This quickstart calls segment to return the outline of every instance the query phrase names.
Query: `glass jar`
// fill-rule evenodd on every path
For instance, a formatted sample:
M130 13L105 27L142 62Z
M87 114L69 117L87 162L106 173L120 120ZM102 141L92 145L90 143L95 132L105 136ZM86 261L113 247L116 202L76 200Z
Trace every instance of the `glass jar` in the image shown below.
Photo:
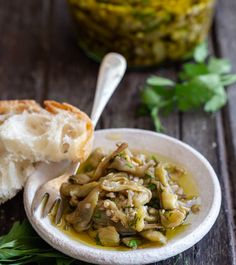
M215 0L67 0L75 23L79 46L92 58L99 60L107 53L113 51L123 54L126 58L130 67L150 66L159 64L165 61L174 60L179 60L192 50L195 46L206 38L211 23Z

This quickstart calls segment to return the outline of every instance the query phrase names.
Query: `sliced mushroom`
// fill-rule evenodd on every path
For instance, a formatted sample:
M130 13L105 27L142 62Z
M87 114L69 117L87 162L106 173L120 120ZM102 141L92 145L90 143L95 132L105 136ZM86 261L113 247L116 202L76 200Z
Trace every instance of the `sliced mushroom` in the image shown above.
M118 147L114 152L107 156L103 159L102 160L98 165L95 171L93 178L93 180L96 180L100 178L103 174L105 170L109 165L112 159L128 147L128 144L126 143L122 143L122 144L118 146Z
M99 185L99 183L97 182L92 182L82 185L66 183L63 183L61 187L60 191L62 195L67 197L70 196L75 196L79 198L82 198L87 196L95 187Z
M123 211L119 210L115 202L112 201L107 199L107 200L104 201L104 205L106 209L110 209L111 210L113 214L112 215L111 220L116 219L120 220L123 226L127 227L127 217Z
M168 173L166 169L165 168L163 163L159 163L155 169L155 174L156 178L160 181L163 186L167 187L169 185L168 182Z
M120 239L119 233L116 230L114 226L106 226L108 227L99 228L98 231L98 237L102 245L105 246L114 247L119 245Z
M88 229L90 227L90 223L96 207L98 200L100 191L98 187L97 187L92 190L84 200L79 202L77 207L75 211L70 214L66 215L66 218L65 216L67 222L73 225L74 229L78 232L84 231Z
M171 192L166 189L164 189L164 190L161 194L161 200L163 208L167 210L172 210L178 207L178 196L175 194Z
M147 163L142 165L143 166L136 166L134 165L130 162L125 159L125 158L117 156L114 160L109 167L109 168L114 169L132 174L136 176L141 177L145 175L145 173L149 167L151 167L156 164L154 163L156 162L152 161L152 160Z
M158 242L163 245L167 243L167 239L161 232L154 230L148 230L140 232L140 235L146 239L150 240L148 241Z
M90 176L89 176L86 174L80 173L82 174L78 174L70 176L69 181L70 182L73 184L78 184L82 185L88 183L90 180Z
M160 214L161 224L166 228L174 228L180 225L184 222L187 213L184 211L179 210L181 209L175 209L175 210L160 212Z

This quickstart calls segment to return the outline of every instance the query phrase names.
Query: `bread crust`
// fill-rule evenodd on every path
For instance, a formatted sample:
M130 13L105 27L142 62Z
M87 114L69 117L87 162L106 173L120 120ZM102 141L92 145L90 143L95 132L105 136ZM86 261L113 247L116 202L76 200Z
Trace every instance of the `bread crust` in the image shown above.
M41 107L35 100L0 100L0 113L1 115L9 113L21 113L26 110L26 111L33 112L38 112L43 109Z
M1 145L0 160L0 204L15 196L18 191L24 186L25 182L31 171L35 162L59 162L64 159L73 160L73 162L82 162L87 159L92 150L94 128L92 122L88 116L77 108L69 104L48 100L44 101L44 108L39 105L35 100L0 100L0 116L1 137L0 141ZM44 120L49 122L49 127L43 127L42 135L33 134L34 138L30 146L30 133L27 140L17 139L18 135L14 131L21 132L22 126L25 126L26 131L30 130L40 129ZM66 135L69 140L69 146L72 145L72 151L67 153L63 151L64 137L63 131L68 124L70 126L74 124L72 128L79 131L78 138L74 137L70 138L69 134ZM19 130L13 130L13 135L7 136L7 132L11 132L12 128L11 122L15 123L15 127L19 126ZM47 140L42 142L42 146L38 149L40 139ZM53 116L55 116L55 120L56 126L53 122ZM13 122L9 119L14 116ZM26 147L25 156L23 148ZM54 142L54 135L57 140ZM22 117L17 117L22 113ZM51 126L51 120L54 127ZM60 130L57 135L57 129ZM37 145L33 143L37 141ZM45 133L45 138L42 137ZM28 142L30 147L27 147ZM7 123L8 119L10 124ZM38 155L36 154L38 150Z
M87 158L92 150L93 137L94 127L91 120L87 115L87 114L83 112L77 108L67 103L61 103L51 100L45 100L44 103L45 109L49 112L53 114L57 114L60 111L66 111L72 113L78 120L82 120L86 122L87 137L85 141L81 143L81 147L77 152L77 156L81 162L82 162L87 159Z
M44 106L45 110L55 115L61 111L66 111L74 115L77 119L85 122L86 126L87 136L85 141L81 143L81 148L77 151L76 160L82 161L86 160L92 149L93 137L93 132L94 130L93 125L89 117L85 113L81 111L77 108L67 103L61 103L51 100L44 100ZM0 115L11 113L19 114L25 111L34 112L39 112L44 109L34 100L0 100Z

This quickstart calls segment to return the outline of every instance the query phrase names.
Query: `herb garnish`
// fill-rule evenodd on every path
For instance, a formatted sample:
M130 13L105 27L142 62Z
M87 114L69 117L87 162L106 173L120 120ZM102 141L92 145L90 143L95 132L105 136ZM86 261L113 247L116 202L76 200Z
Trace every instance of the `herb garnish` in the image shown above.
M155 127L156 131L162 131L164 130L159 117L160 112L164 114L168 114L174 110L178 110L184 112L188 111L192 109L197 109L203 107L204 111L209 113L213 113L217 111L225 105L227 101L227 95L224 86L232 84L236 81L236 74L230 74L231 68L230 62L226 59L218 59L214 57L207 58L208 56L208 52L207 45L204 43L196 47L193 54L194 62L192 63L184 63L181 72L178 73L179 81L177 83L171 80L157 76L152 76L147 79L145 86L141 93L141 99L143 104L140 110L140 114L145 114L150 113L152 119Z
M138 240L134 239L132 239L128 242L128 246L132 248L137 248L139 244Z
M130 168L133 168L134 167L132 163L130 162L126 162L126 164L125 165Z
M156 188L156 185L152 183L151 182L148 186L148 189L153 190L157 189Z
M100 210L96 210L93 216L93 218L100 219L101 219L102 215L101 211Z
M19 222L15 222L9 233L0 237L0 265L11 264L15 264L20 265L32 263L41 264L47 264L68 265L73 264L74 259L71 258L57 251L50 246L37 235L30 225L26 220L21 223Z

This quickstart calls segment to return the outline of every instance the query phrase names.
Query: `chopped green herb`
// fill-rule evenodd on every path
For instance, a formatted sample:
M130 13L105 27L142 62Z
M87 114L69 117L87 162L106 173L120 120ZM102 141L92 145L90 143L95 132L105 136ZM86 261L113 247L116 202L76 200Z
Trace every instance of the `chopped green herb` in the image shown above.
M152 183L151 182L148 186L148 189L153 190L157 189L156 188L156 185Z
M97 233L95 238L96 244L97 245L102 245L100 239L98 235L98 233Z
M130 168L133 168L133 164L128 162L125 164L125 165Z
M159 161L156 155L152 155L151 158L153 160L157 163L159 163Z
M144 89L141 91L142 109L145 109L149 112L155 127L156 131L163 131L164 129L159 117L160 113L167 114L174 110L178 110L184 112L188 111L192 109L197 109L202 107L204 111L214 113L224 106L227 102L227 95L224 86L232 84L236 82L236 74L230 74L231 67L230 62L226 59L219 59L211 56L207 62L208 53L206 44L205 43L198 46L193 53L194 63L187 63L183 64L182 71L178 74L181 81L175 84L172 80L156 76L152 76L147 79Z
M137 248L138 246L138 242L139 244L138 240L134 239L132 239L128 242L128 246L132 248Z
M101 213L102 212L98 210L94 213L93 218L100 219L102 215Z
M151 172L146 172L145 175L148 179L149 178L154 179L156 177L152 174L149 173Z

